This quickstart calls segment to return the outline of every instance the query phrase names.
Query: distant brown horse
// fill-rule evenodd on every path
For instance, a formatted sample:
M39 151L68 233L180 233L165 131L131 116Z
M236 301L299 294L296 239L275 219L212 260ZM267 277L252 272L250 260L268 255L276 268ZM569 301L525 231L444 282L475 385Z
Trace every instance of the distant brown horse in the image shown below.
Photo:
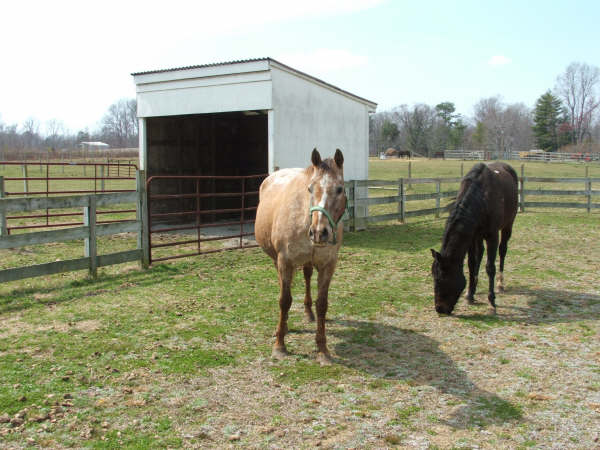
M274 357L281 358L287 355L284 339L287 332L288 312L292 303L291 284L297 267L303 266L305 285L304 303L306 320L313 322L315 318L312 309L310 282L314 266L318 272L318 295L316 303L317 321L316 342L318 351L317 360L323 364L330 362L325 333L325 318L328 306L328 289L336 266L338 251L342 241L343 227L341 220L346 207L343 172L343 153L337 149L334 158L322 160L318 151L314 149L311 157L312 165L304 169L283 169L272 174L261 183L255 226L255 238L262 248L274 261L279 275L280 294L279 299L280 315L275 334L276 340L272 352Z
M434 281L434 296L435 308L438 313L447 314L451 313L466 285L463 269L465 255L468 253L469 285L467 296L468 303L474 303L474 296L478 280L478 274L483 252L483 239L487 241L487 259L486 270L489 280L488 300L494 313L496 309L494 288L495 260L499 245L500 260L499 264L498 287L500 291L504 290L503 277L504 263L508 242L511 236L513 223L517 213L518 199L517 188L518 182L517 174L510 165L500 162L494 162L487 166L482 163L476 164L462 180L455 204L447 220L440 253L430 249L434 259L432 266L432 273ZM499 242L499 231L502 237Z

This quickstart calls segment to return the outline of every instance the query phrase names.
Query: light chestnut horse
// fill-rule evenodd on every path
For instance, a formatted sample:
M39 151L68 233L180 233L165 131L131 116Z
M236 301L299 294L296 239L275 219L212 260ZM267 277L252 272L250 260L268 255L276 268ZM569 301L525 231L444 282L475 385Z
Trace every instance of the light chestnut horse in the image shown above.
M287 330L288 313L292 302L291 287L296 269L302 266L305 280L305 296L304 301L305 317L310 323L314 321L310 283L314 266L318 272L318 295L316 303L317 321L316 342L318 351L317 360L322 364L330 364L330 356L326 345L325 320L328 304L328 293L330 282L336 267L338 251L342 241L343 227L341 220L346 208L343 172L343 153L337 148L334 158L322 160L318 150L314 149L311 156L312 165L304 169L285 169L275 172L263 181L260 187L259 200L255 224L255 237L260 246L274 261L278 272L280 289L279 303L280 309L279 321L275 332L276 340L272 352L274 358L283 358L287 353L284 341Z

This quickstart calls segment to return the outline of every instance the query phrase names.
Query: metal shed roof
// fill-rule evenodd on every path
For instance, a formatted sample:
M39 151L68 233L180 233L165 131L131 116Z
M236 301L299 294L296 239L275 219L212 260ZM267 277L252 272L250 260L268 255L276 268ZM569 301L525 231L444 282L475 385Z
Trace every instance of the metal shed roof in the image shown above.
M266 62L270 65L272 64L297 75L327 87L342 94L352 97L360 101L368 104L375 110L377 103L351 93L338 87L284 64L270 57L260 58L238 60L198 65L186 66L182 67L135 72L130 75L134 76L145 75L181 71L199 69L220 66L258 62Z

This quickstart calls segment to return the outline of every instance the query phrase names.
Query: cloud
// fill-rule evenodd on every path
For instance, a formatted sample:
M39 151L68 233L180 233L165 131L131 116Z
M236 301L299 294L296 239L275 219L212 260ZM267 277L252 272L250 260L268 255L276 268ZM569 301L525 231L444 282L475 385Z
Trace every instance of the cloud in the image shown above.
M488 64L492 66L501 66L506 65L511 63L512 61L511 59L505 56L501 55L494 55L488 60Z
M335 71L357 68L368 65L368 59L365 55L356 54L350 51L343 49L334 49L322 48L307 52L300 52L284 54L275 56L275 59L279 60L283 63L289 65L294 68L312 74L327 73Z

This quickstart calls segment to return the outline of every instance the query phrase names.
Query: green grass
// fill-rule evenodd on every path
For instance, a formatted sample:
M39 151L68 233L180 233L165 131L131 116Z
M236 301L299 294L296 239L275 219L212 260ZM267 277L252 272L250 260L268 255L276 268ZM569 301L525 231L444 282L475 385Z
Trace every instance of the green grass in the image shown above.
M487 278L482 268L477 296L481 304L467 308L462 300L454 317L439 319L433 311L430 248L439 248L445 221L431 218L373 226L365 231L345 234L338 265L330 288L327 333L334 364L322 367L315 362L315 325L303 322L303 282L297 275L286 343L292 356L283 361L271 361L270 354L278 313L278 282L272 262L258 249L220 253L159 264L141 272L134 263L103 268L95 281L78 272L1 284L0 292L0 413L11 416L28 407L27 417L50 414L56 403L72 402L55 422L27 422L21 431L0 436L10 446L27 447L29 438L44 447L141 448L243 445L266 448L270 443L295 444L273 434L281 427L289 427L308 436L344 428L350 437L360 435L358 423L372 428L386 423L401 430L379 430L382 439L373 446L401 445L404 431L427 433L433 427L449 427L429 434L432 447L448 448L456 444L434 441L456 431L458 436L470 433L474 443L480 434L470 428L524 423L540 402L525 402L526 394L489 386L489 370L483 378L469 368L488 363L509 386L544 381L544 376L521 364L511 353L512 348L543 358L534 344L537 332L547 340L560 339L562 352L597 335L597 277L593 269L599 265L597 213L543 209L518 215L506 262L507 294L498 295L498 316L485 314ZM82 256L81 242L0 251L1 268ZM459 162L414 162L413 176L431 176L437 168L440 175L449 176L461 167ZM102 237L101 246L107 252L135 246L135 236ZM372 177L398 178L400 166L372 163ZM226 430L244 429L238 442L228 442ZM540 177L559 167L540 164ZM347 436L346 446L369 446ZM569 166L564 169L570 177L582 166ZM562 408L577 407L565 396ZM509 434L507 447L520 445ZM593 375L595 366L591 359L586 369ZM246 401L248 410L235 410ZM536 438L536 446L549 444ZM0 431L11 428L0 423Z

